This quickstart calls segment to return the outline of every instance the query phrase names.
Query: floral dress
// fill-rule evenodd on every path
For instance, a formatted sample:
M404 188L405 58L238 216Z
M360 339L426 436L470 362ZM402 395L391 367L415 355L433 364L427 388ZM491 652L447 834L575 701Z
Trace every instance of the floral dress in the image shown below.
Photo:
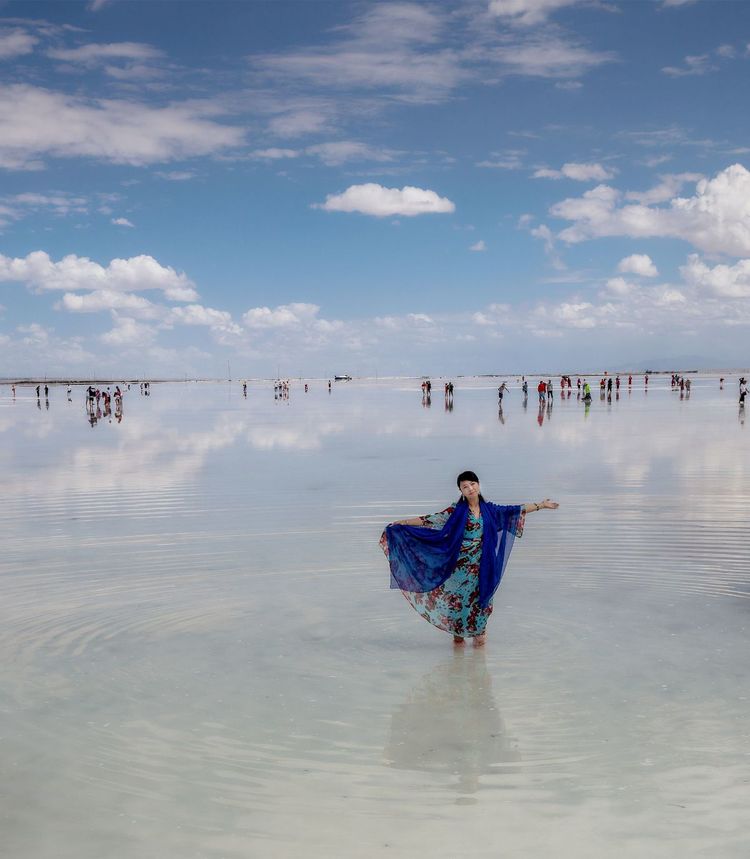
M479 605L479 573L482 549L483 525L481 515L475 516L469 512L463 540L455 569L444 583L431 591L420 593L401 590L404 597L421 616L436 627L460 637L474 637L484 633L487 621L493 610L492 600L484 609ZM440 530L454 511L453 505L438 513L420 517L420 526ZM514 533L516 537L522 537L526 514L522 512L518 518ZM388 547L384 533L379 543L388 556Z

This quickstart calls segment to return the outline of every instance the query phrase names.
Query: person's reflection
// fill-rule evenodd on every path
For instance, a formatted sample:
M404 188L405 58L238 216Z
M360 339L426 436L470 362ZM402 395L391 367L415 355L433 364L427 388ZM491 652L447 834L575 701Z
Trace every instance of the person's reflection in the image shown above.
M123 401L121 397L115 399L115 417L118 424L122 422L123 414Z
M505 422L502 405L500 403L498 406L498 419L500 423L504 425L506 423Z
M431 397L430 393L425 393L422 398L422 403L423 407L428 408L431 406Z
M528 394L524 393L522 404L523 409L526 410L528 405Z
M540 401L538 412L537 420L540 427L543 425L545 416L545 409L544 402Z
M383 754L393 768L448 774L457 778L452 786L458 794L474 794L480 789L480 776L500 772L498 764L520 760L520 754L508 737L492 689L492 679L487 669L485 650L456 649L449 661L440 664L419 681L399 708L392 716L389 740Z
M591 399L589 398L585 400L584 411L584 417L587 418L590 412L591 406Z

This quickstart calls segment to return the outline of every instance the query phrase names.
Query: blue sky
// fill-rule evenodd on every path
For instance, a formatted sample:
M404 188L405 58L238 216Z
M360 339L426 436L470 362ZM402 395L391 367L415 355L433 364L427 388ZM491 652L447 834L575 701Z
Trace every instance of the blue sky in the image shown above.
M245 2L0 2L0 374L222 375L229 359L235 376L291 375L461 373L642 367L655 361L746 366L750 308L750 141L747 106L750 65L750 4L728 2L521 0L443 3Z

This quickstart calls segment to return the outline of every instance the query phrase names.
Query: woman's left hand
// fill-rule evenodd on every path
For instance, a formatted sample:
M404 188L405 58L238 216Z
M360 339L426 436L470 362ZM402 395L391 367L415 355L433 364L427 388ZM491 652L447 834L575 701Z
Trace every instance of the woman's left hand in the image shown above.
M556 509L559 507L559 503L548 498L541 501L541 508L546 509Z

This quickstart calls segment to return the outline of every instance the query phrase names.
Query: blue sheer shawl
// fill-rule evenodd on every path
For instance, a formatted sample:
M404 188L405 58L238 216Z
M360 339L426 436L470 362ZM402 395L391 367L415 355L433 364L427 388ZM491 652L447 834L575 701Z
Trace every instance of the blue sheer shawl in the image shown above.
M431 591L443 584L455 570L464 536L469 513L468 505L462 498L441 530L397 524L387 526L385 530L391 575L391 588L420 593ZM502 506L479 500L483 524L482 550L479 577L479 602L482 609L489 604L502 578L512 548L521 511L521 505Z

